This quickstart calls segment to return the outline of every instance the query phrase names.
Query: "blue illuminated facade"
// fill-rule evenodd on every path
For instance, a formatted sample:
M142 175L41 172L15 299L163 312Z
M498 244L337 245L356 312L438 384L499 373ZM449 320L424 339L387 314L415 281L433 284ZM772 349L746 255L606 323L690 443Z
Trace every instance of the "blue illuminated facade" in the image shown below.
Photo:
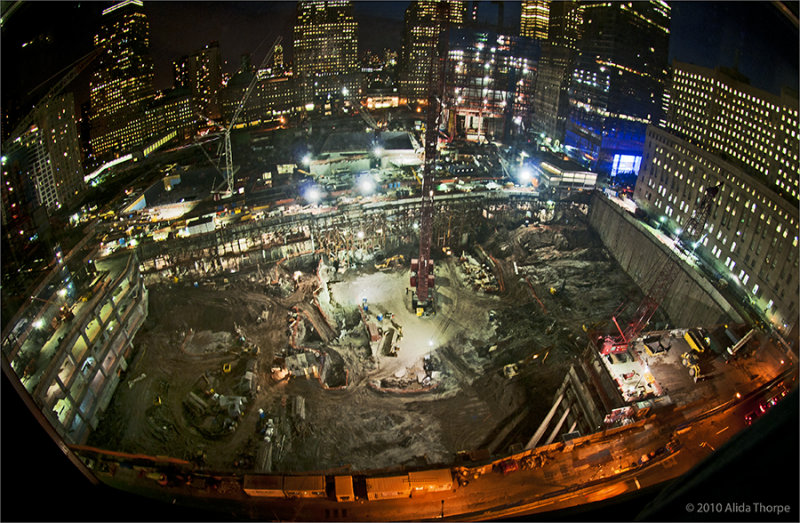
M577 60L570 79L569 110L565 132L565 144L568 154L581 163L599 173L609 175L618 183L633 183L638 172L645 141L645 133L648 123L659 122L664 85L668 77L668 58L670 6L659 0L647 2L597 2L584 4L582 32Z

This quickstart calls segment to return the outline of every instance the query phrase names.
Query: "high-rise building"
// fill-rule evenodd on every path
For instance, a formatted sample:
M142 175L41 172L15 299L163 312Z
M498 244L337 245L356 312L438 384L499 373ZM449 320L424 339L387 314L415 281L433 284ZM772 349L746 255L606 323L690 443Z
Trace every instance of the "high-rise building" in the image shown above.
M35 111L34 122L10 147L13 153L8 155L23 160L17 164L16 170L32 185L26 188L20 186L16 190L24 193L32 188L37 204L47 209L48 213L53 213L75 202L79 199L84 188L82 162L75 111L74 99L71 93L52 98ZM9 199L9 206L24 205L24 201L18 201L20 194ZM14 190L9 183L8 188Z
M670 91L670 102L666 119L666 129L705 150L712 152L759 178L764 183L793 201L798 200L800 186L798 157L797 94L784 90L779 97L750 86L749 81L736 71L723 68L712 70L687 63L675 62L673 66L673 78Z
M668 56L670 16L670 6L661 0L643 2L594 2L582 4L582 22L577 59L571 75L569 116L566 123L565 142L571 155L597 172L632 181L639 169L647 124L659 121L663 88L668 76Z
M399 75L400 93L410 99L427 99L428 92L427 87L429 81L436 81L435 77L431 80L429 72L433 66L436 48L442 25L439 19L440 15L439 2L435 0L421 0L410 3L405 13L405 22L402 45L399 63ZM450 29L455 29L464 24L465 5L462 0L447 1L446 15L448 24Z
M193 108L196 112L206 118L216 119L220 118L219 91L222 85L221 55L218 42L214 41L207 45L202 49L188 56L183 57L173 63L176 88L187 88L191 90Z
M541 43L541 51L535 93L533 99L533 111L532 128L546 142L558 147L564 140L566 118L569 107L568 86L577 50L576 46L581 19L581 4L574 0L566 0L557 2L551 2L549 7L548 38Z
M125 0L104 10L102 16L102 23L94 39L95 48L102 48L98 66L90 79L91 129L90 143L93 155L100 158L123 152L143 142L149 134L143 116L143 107L153 98L153 63L149 53L149 25L140 0Z
M476 31L469 28L451 32L447 69L447 82L445 93L448 132L475 141L504 140L511 133L527 128L530 123L532 101L539 50L534 40L523 37L498 34L493 31Z
M549 13L552 1L548 0L528 0L521 2L520 35L541 40L548 40L549 18Z
M360 87L358 56L357 25L353 15L352 2L344 0L301 0L297 5L294 29L294 74L298 78L303 103L323 104L332 98L350 100L358 96Z
M717 274L729 276L735 292L762 312L766 319L785 334L798 326L798 239L799 231L797 188L800 180L797 94L784 91L778 96L752 87L736 72L675 62L670 105L663 128L649 125L641 172L633 195L637 204L671 231L686 223L707 188L721 184L714 206L695 250Z

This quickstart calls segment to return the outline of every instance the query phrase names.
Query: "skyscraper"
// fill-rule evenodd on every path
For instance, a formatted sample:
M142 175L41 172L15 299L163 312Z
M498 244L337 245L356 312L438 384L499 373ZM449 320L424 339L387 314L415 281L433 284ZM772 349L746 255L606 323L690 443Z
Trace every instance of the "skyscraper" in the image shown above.
M646 125L659 121L662 94L668 74L667 58L669 42L670 6L661 0L652 0L645 2L595 2L582 4L583 19L578 47L579 51L571 78L569 115L566 123L565 142L574 158L602 173L635 177L641 161Z
M103 21L94 39L94 47L103 49L99 57L99 65L90 80L91 126L90 143L94 156L101 157L125 151L142 142L148 134L143 116L143 107L153 96L153 62L149 55L149 25L140 0L124 0L103 11Z
M33 124L12 144L11 150L21 149L20 154L24 158L18 169L32 185L37 204L46 208L48 213L52 213L78 200L85 185L83 181L83 171L73 95L68 93L51 99L36 110ZM12 203L24 203L16 201L17 195ZM26 191L20 187L16 190Z
M577 49L576 45L581 21L581 4L574 0L550 2L547 39L541 43L541 51L535 93L533 99L533 115L532 126L535 133L544 134L542 138L558 146L564 139L566 116L569 106L568 90L570 75L574 62Z
M357 23L353 17L352 2L344 0L304 0L297 3L296 18L294 29L294 73L299 78L302 102L320 104L332 98L349 99L357 96L360 87L358 59Z
M451 33L447 70L446 105L449 132L476 141L507 139L509 132L529 126L533 91L539 51L535 41L529 38L499 34L493 31L477 31L470 29L462 29Z
M425 99L427 95L427 89L429 78L429 71L433 66L434 54L439 36L440 25L438 2L434 0L422 0L410 3L405 13L405 23L400 60L400 70L399 81L401 94L410 99ZM465 4L459 0L448 1L447 14L447 22L452 30L464 24Z
M222 83L221 56L218 42L214 41L207 45L202 49L188 56L183 57L173 63L176 88L187 88L191 91L193 108L196 112L207 118L216 119L220 118L219 89L220 91Z
M521 2L520 36L535 38L541 40L548 40L549 16L552 1L548 0L530 0Z

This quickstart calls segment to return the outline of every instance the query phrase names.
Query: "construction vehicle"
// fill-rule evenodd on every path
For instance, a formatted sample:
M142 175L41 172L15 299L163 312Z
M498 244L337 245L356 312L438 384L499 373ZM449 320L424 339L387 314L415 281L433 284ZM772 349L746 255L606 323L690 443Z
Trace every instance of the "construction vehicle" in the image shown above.
M400 264L404 263L404 259L405 259L403 255L396 255L386 259L382 262L375 264L375 268L380 270L385 269L396 266Z
M689 374L696 382L703 377L700 367L700 363L701 355L705 353L707 347L709 346L707 337L704 337L699 329L690 329L683 335L690 349L681 355L681 364L689 369Z

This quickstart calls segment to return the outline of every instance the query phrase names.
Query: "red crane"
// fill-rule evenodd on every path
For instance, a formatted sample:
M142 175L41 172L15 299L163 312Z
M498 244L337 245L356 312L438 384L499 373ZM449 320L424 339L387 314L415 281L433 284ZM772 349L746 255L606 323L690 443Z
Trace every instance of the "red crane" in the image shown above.
M600 350L601 354L617 353L626 351L630 342L639 336L663 301L678 271L679 265L667 258L658 271L653 283L624 331L620 326L616 317L621 310L619 310L611 317L619 332L619 336L608 335L600 339L601 346ZM686 225L681 235L682 242L693 247L703 229L711 210L714 200L722 184L706 189L695 212Z
M432 231L434 208L434 176L441 111L441 103L444 93L444 84L447 42L448 2L439 2L435 16L438 29L435 33L437 40L431 67L428 73L428 89L426 123L424 143L425 158L422 182L422 195L419 230L419 257L411 260L411 287L415 288L412 298L412 308L420 315L433 313L434 301L431 290L434 285L433 262L430 255L432 239Z

